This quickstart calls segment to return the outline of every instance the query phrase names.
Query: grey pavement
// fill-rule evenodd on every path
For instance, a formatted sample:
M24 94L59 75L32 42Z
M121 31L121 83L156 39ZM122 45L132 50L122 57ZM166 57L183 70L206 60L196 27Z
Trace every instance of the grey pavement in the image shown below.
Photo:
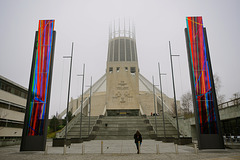
M240 149L232 149L210 150L203 150L199 151L196 155L193 145L178 145L178 153L176 153L175 146L173 143L164 143L160 141L148 140L144 140L141 147L141 154L136 154L136 148L135 144L133 140L103 140L103 154L101 154L101 140L94 140L92 141L86 142L78 144L73 144L69 147L66 148L66 152L65 156L63 153L64 147L52 147L52 142L47 142L47 154L44 152L19 152L20 147L19 145L3 147L0 148L0 160L20 160L24 159L28 160L32 159L41 160L53 159L62 160L76 160L74 159L82 160L86 159L103 160L115 160L138 159L142 160L153 159L168 159L189 160L194 159L229 160L240 160ZM159 155L157 152L156 145L159 145ZM82 153L84 147L84 155Z

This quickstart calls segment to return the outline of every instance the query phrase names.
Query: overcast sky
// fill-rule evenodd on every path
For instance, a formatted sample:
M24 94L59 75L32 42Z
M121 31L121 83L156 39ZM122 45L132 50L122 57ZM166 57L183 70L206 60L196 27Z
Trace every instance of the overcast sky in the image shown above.
M82 78L75 75L81 74L83 63L86 63L86 75L85 84L89 85L91 75L95 83L105 72L108 46L109 25L113 20L124 19L134 21L136 29L136 39L140 73L145 76L148 80L152 81L152 76L155 76L155 82L159 84L157 63L160 61L162 72L167 73L167 76L162 77L163 90L169 97L173 97L168 41L171 41L172 47L172 54L177 54L181 57L173 57L177 99L180 99L181 95L191 90L184 31L186 24L186 16L203 16L203 22L207 30L213 73L220 77L221 83L220 93L226 96L225 100L227 100L235 93L240 91L240 52L240 43L239 39L240 35L240 21L239 17L240 13L240 0L230 0L226 1L220 0L203 0L199 1L191 0L114 0L69 0L65 1L55 0L28 1L22 0L0 0L0 75L5 77L27 88L29 81L35 33L38 28L38 21L45 19L55 19L55 29L57 33L56 39L50 111L50 116L61 111L66 107L69 66L70 60L61 58L65 55L70 55L71 51L71 43L74 42L74 50L72 75L71 96L75 98L80 95Z

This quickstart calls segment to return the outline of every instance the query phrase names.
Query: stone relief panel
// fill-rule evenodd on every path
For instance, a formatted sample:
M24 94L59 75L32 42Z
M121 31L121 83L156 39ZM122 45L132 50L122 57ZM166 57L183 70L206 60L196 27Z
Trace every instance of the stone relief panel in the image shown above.
M116 102L122 104L129 102L131 102L133 97L129 92L129 88L127 83L123 81L119 82L116 88L116 92L113 96L112 98L113 102Z

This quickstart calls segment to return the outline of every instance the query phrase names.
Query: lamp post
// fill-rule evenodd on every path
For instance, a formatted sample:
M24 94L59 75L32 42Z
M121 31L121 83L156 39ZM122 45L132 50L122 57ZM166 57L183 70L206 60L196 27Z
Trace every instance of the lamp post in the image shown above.
M167 75L165 73L161 73L160 68L160 64L158 63L159 74L160 86L161 96L162 106L162 110L163 122L164 134L164 138L166 138L165 128L165 124L164 113L163 98L162 93L162 86L161 79L161 75Z
M90 93L89 106L89 110L88 115L89 113L89 119L88 132L88 137L90 133L90 122L91 108L91 102L92 96L91 98L92 94L92 78L91 76L90 89Z
M82 116L83 102L83 98L84 84L84 78L85 68L85 64L83 64L83 74L79 75L76 76L82 76L83 77L82 84L82 92L81 103L81 107L80 120L80 137L81 139L81 134L82 128L81 130L82 124Z
M153 86L153 93L154 101L154 105L155 115L154 113L155 117L155 122L156 134L157 136L157 128L156 115L156 110L155 97L155 89L154 80L154 76L152 76Z
M169 40L169 44L170 56L171 63L172 77L173 86L174 98L175 109L176 119L177 126L178 136L178 140L180 137L179 132L178 117L177 109L176 100L175 87L174 80L173 65L172 60L172 56L180 56L178 55L172 55L171 52L171 44Z
M92 76L91 78L90 85L85 86L88 87L90 87L89 92L89 103L88 114L89 118L88 131L88 137L90 133L90 122L91 108L91 103L92 89Z
M69 80L68 91L67 104L66 119L65 135L65 142L66 144L67 136L67 131L68 121L68 117L69 103L70 90L71 80L71 74L72 66L73 52L73 48L74 44L72 41L72 45L71 56L63 56L63 58L70 58L71 59L70 64Z

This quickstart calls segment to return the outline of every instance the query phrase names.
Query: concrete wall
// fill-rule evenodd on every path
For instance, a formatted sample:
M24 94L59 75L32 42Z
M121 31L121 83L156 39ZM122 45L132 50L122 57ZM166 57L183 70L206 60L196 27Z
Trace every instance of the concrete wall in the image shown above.
M221 109L219 109L219 112L220 120L224 120L229 119L240 117L240 104L236 105L234 105L234 106Z
M0 140L0 146L4 146L15 145L20 145L21 143L21 139L19 138L16 138L12 139L4 139Z
M5 101L3 103L9 104L12 106L19 106L24 108L26 105L27 100L21 97L17 96L5 91L1 90L0 91L0 100L1 100ZM25 113L12 110L3 108L0 108L0 118L5 119L7 124L9 119L13 121L11 122L8 123L15 123L14 121L18 121L16 124L20 122L20 123L25 121L24 120ZM22 128L5 127L4 125L4 127L0 127L0 137L21 137L22 135ZM2 140L4 141L0 141L0 146L9 144L14 142L15 144L15 140L6 141Z
M103 93L97 93L97 94L92 96L92 101L91 112L91 116L95 116L102 115L103 113L104 108L106 104L106 92L101 92Z
M18 128L4 127L0 127L0 133L1 137L21 137L22 135L22 131L23 129L22 128Z
M155 113L154 107L154 103L152 102L154 102L154 98L152 93L146 92L140 92L139 96L139 100L143 111L145 113L143 114L150 115L152 114L150 113Z
M104 108L106 104L106 92L96 92L98 93L93 93L91 103L92 103L91 110L91 116L97 116L102 115ZM70 110L73 114L77 109L80 109L81 105L81 97L80 97L76 99L71 99L71 102L69 104L69 112ZM89 114L88 113L89 103L87 103L87 104L83 109L83 113L85 116ZM89 97L89 95L87 94L85 94L83 99L85 100L85 99Z
M195 138L196 138L197 135L196 130L195 121L195 117L194 117L187 119L182 118L184 117L179 117L179 128L187 133L187 137L188 136ZM221 109L219 109L220 120L224 120L231 119L235 118L240 117L240 104Z
M138 99L139 89L139 82L138 63L136 62L108 62L107 64L106 91L107 109L139 109L139 103ZM135 67L135 74L131 73L131 67ZM109 71L110 68L114 69L112 70L114 71ZM116 69L119 67L119 70Z
M5 101L17 104L22 106L26 106L26 104L27 100L21 97L17 96L5 91L1 90L0 91L0 99L4 100Z
M14 111L2 108L0 108L0 118L5 119L19 121L24 122L24 119L25 113Z

